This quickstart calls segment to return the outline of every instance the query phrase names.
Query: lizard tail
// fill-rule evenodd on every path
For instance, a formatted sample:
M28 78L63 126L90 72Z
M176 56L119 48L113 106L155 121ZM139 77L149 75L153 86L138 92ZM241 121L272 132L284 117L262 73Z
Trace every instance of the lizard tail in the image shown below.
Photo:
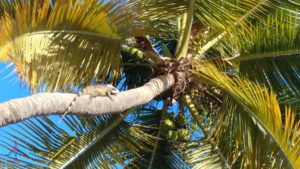
M64 113L61 119L59 120L58 124L61 123L61 122L64 118L66 115L70 110L72 106L76 101L79 96L82 94L80 93L78 94L76 95L78 96L75 96L68 106L64 112Z

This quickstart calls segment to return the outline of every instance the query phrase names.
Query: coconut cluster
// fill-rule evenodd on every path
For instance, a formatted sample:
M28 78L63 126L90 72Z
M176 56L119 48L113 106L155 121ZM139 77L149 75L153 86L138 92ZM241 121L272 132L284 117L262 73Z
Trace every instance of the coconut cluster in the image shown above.
M190 140L190 133L187 129L186 130L187 120L186 116L182 114L176 115L173 113L168 113L164 121L162 129L162 135L169 141L186 141Z

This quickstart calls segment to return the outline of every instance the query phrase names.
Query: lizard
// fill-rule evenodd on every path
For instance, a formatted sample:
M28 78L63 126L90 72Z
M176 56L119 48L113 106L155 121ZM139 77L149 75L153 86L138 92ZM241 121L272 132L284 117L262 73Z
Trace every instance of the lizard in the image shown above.
M85 95L89 95L90 97L90 99L100 96L103 97L107 96L108 97L112 100L112 97L110 96L118 94L120 91L111 84L96 84L98 85L88 86L82 89L82 91L77 94L70 103L66 109L64 113L62 118L60 119L59 123L62 121L65 116L70 110L72 106L80 96Z

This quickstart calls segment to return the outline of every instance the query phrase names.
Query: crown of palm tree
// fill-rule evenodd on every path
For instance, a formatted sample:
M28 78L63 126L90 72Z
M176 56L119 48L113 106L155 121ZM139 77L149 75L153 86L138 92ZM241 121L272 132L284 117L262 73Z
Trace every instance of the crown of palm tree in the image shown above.
M298 116L296 112L300 106L299 10L300 6L296 1L264 0L223 0L219 1L203 0L101 0L1 0L0 5L0 61L13 63L20 79L34 92L45 91L60 92L76 90L101 79L106 82L112 82L124 90L141 86L158 74L172 74L175 78L175 86L149 103L116 115L90 116L67 116L61 125L55 122L55 117L38 117L13 125L13 133L2 130L5 139L1 140L1 146L11 150L16 139L24 156L17 164L10 156L0 156L0 162L8 167L15 168L29 167L34 168L93 168L97 167L108 168L270 168L299 168L300 164L299 154L300 146ZM177 104L171 105L170 97L178 87L183 90L176 93ZM179 70L180 63L187 63L186 69ZM183 76L188 71L190 76ZM162 64L166 70L162 71Z

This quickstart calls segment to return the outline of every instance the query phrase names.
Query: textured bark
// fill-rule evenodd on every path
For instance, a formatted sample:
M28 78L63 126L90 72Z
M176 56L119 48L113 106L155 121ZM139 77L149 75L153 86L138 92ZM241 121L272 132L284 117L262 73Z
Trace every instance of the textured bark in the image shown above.
M129 90L122 92L115 96L112 96L112 99L105 97L97 97L90 99L88 95L80 96L72 106L69 114L75 114L82 115L86 114L91 115L97 115L117 113L122 112L130 108L145 104L152 100L155 97L172 86L174 83L174 75L164 75L153 79L149 82L143 86L138 88ZM11 100L0 104L0 126L4 126L9 124L14 123L33 117L41 115L63 114L66 109L74 97L76 97L76 94L64 93L42 93L23 98Z

